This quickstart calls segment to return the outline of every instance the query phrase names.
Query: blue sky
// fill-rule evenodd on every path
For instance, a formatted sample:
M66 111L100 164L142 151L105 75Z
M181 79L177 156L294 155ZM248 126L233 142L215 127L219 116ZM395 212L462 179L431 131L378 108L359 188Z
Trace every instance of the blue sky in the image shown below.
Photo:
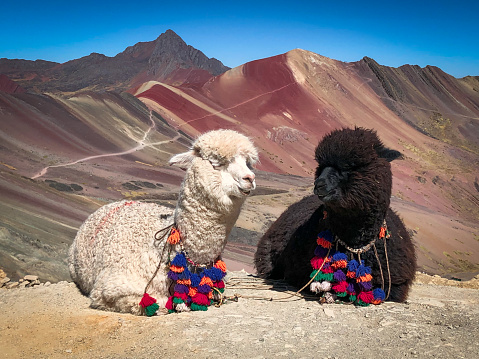
M404 64L433 65L456 77L471 75L479 76L479 0L433 1L348 1L248 1L203 2L199 1L89 1L21 1L3 0L0 5L0 57L34 60L42 59L61 63L96 52L112 57L137 42L152 41L168 29L172 29L188 44L232 67L254 60L280 54L296 48L305 49L343 62L353 62L367 56L386 66L398 67Z

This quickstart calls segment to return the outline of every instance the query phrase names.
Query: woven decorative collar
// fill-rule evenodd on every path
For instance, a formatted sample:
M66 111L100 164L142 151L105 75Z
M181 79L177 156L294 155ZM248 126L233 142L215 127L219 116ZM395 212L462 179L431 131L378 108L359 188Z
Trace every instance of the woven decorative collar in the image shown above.
M211 304L213 304L214 295L213 291L223 294L225 286L223 279L226 274L226 266L223 261L217 260L211 268L201 268L198 273L193 273L188 269L187 256L185 252L179 252L171 262L168 276L174 283L174 295L170 296L165 306L168 309L169 313L185 311L206 311ZM197 272L199 267L193 267Z
M380 287L373 290L371 280L372 282L371 269L369 266L365 266L364 261L359 259L359 262L353 259L349 261L346 254L333 249L333 234L328 230L319 233L317 240L318 245L314 252L315 256L311 260L313 271L310 276L314 280L310 285L310 290L315 293L323 293L323 300L329 303L334 301L336 297L344 298L348 297L349 301L359 306L367 306L371 304L381 304L385 299L385 293Z
M165 307L169 313L187 311L206 311L210 305L214 303L214 291L221 295L224 291L225 285L223 279L226 274L226 264L220 259L209 265L205 265L197 264L189 258L181 243L181 237L179 232L176 228L172 227L167 241L169 245L173 245L180 244L182 251L177 253L173 260L170 263L170 269L167 275L174 282L174 294L169 297ZM155 314L159 307L155 299L148 295L145 290L144 296L140 304L145 310L146 315L150 316Z

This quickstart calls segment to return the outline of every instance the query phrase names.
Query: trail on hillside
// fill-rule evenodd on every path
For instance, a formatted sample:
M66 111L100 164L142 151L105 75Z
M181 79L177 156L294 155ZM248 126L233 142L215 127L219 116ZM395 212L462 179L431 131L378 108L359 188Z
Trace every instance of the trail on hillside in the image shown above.
M146 142L147 139L152 130L156 129L156 125L153 119L152 112L151 110L149 118L151 123L148 129L144 133L142 139L138 140L137 145L127 150L119 152L102 154L89 156L70 162L62 164L55 165L51 165L44 168L38 173L31 177L32 179L36 179L45 175L48 171L48 169L52 168L65 167L88 161L95 159L107 157L111 157L120 156L133 153L142 149L148 146L160 145L177 139L181 136L177 135L175 138L157 142L152 143Z
M201 117L189 120L181 124L176 127L177 129L184 125L188 124L195 121L201 120L207 117L214 116L218 116L224 112L238 107L245 104L253 101L263 96L277 92L282 90L296 83L295 81L292 82L287 84L283 86L273 90L263 93L262 93L251 98L219 111L208 114ZM240 125L240 121L235 121L239 122Z

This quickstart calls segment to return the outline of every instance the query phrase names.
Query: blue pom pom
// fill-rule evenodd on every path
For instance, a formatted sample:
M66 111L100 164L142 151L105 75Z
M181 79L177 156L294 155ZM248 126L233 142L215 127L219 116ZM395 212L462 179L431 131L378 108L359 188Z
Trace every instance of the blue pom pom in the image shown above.
M173 260L172 260L171 264L180 267L187 267L187 261L185 255L182 253L177 253L177 254Z
M384 301L385 299L385 293L382 289L378 288L377 288L373 290L373 295L375 300L379 300Z
M331 232L332 231L327 230L320 232L318 235L318 237L323 238L327 241L332 243L333 241L333 236Z
M352 259L353 260L349 261L348 266L348 271L356 272L357 268L358 268L359 264L356 260Z
M366 274L371 274L371 268L362 264L360 265L359 265L356 271L356 277L360 277L365 275Z
M178 279L185 280L190 279L191 275L191 273L186 267L183 272L179 273L178 274Z
M332 256L333 262L335 262L341 260L346 260L347 262L347 255L341 252L337 252Z
M219 269L220 268L213 267L212 268L205 270L205 274L213 281L217 281L221 280L224 276L224 272Z
M190 275L191 285L193 287L198 287L201 281L201 279L199 275L195 273L194 273Z

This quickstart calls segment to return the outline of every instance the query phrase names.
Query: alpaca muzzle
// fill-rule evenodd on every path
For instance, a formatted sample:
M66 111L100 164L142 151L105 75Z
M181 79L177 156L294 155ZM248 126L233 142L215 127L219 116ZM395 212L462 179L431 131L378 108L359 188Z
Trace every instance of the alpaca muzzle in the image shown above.
M319 177L315 180L314 185L314 194L318 196L320 198L322 198L329 194L328 186L325 179L321 177Z

